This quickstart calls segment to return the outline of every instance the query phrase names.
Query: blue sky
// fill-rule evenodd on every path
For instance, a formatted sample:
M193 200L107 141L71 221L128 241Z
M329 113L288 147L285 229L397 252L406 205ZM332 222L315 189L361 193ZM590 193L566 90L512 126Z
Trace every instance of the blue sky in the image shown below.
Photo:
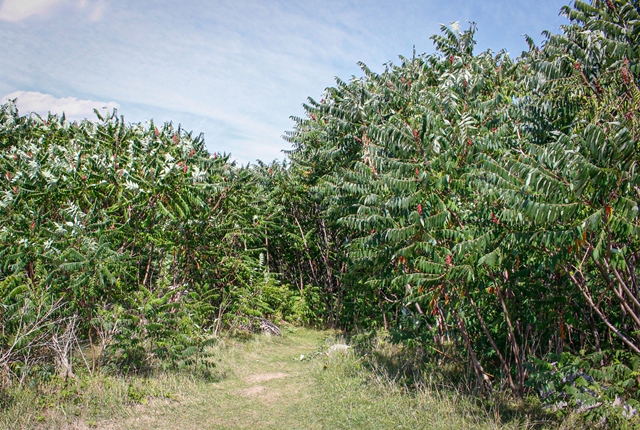
M362 61L375 71L382 71L384 62L397 61L398 55L411 56L414 45L418 53L434 51L430 36L438 32L440 25L458 21L463 29L469 20L478 24L477 51L506 49L515 58L527 47L521 34L530 34L539 44L542 30L556 31L566 21L557 14L567 0L507 1L450 0L446 1L380 0L295 0L182 0L0 0L0 39L4 48L0 60L0 98L17 97L20 113L65 112L71 119L94 118L93 107L117 108L127 122L142 122L152 119L157 123L171 121L197 133L203 132L209 152L226 152L241 163L283 159L282 149L289 149L281 136L294 125L289 116L303 116L302 104L308 97L319 98L325 88L333 85L336 76L344 80L361 75L356 62Z

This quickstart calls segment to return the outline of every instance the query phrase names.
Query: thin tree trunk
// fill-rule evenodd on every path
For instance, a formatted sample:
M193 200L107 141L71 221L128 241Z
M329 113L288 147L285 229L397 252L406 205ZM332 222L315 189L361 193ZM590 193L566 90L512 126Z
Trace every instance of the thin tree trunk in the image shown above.
M296 216L292 214L294 221L298 228L300 232L307 258L311 272L312 272L312 276L317 285L318 282L318 278L315 267L312 260L310 253L310 249L309 249L305 234L299 221Z
M632 310L627 301L622 294L622 290L627 288L626 286L620 277L619 282L620 290L617 289L613 282L610 278L608 273L609 265L606 261L604 261L605 267L602 266L602 264L594 259L594 262L608 286L614 293L620 302L622 308L623 314L628 314L633 321L636 330L640 329L640 319L636 313Z
M516 363L516 367L518 375L517 394L518 396L522 396L524 389L524 378L525 380L524 369L522 363L522 359L519 346L516 338L514 329L506 303L504 296L500 287L493 274L491 274L504 314L508 329L509 338Z
M589 305L605 324L611 332L615 333L620 339L636 353L640 354L640 349L609 321L604 314L594 302L586 286L582 284L568 268L566 268L567 273L572 281L579 289L587 301Z
M619 282L622 288L626 294L632 301L636 309L640 310L640 303L633 293L631 291L616 268L612 266L612 269L616 278Z
M491 391L493 387L489 377L484 370L473 349L470 338L467 332L463 321L454 310L454 315L456 319L459 330L465 342L465 345L472 363L477 379L479 385L484 392Z
M151 252L150 250L148 261L145 272L145 275L143 279L142 286L145 287L148 279L149 279L150 272L153 254L155 249L155 243L152 243Z
M517 390L510 372L510 368L507 363L496 344L488 329L482 316L473 300L470 295L468 297L476 315L479 321L484 332L497 355L500 361L508 381L510 387L515 394Z
M380 291L378 291L378 305L380 309L381 315L382 313L383 323L384 329L388 331L389 328L388 323L386 316L386 312L385 311L383 302L381 298Z

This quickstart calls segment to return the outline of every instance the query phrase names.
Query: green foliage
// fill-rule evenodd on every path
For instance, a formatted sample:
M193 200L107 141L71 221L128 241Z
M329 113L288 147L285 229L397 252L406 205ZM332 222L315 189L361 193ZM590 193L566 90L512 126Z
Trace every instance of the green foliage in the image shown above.
M35 355L51 360L50 344L57 330L56 324L69 318L78 319L77 341L73 348L90 343L92 372L102 364L118 366L118 371L140 371L155 363L164 362L175 368L191 361L197 350L222 327L225 315L242 311L242 306L259 313L275 314L277 296L263 310L255 300L244 303L240 298L260 295L261 269L258 252L246 245L254 246L256 232L250 228L255 210L246 209L253 187L250 173L229 163L227 157L206 153L203 140L167 123L159 128L152 124L128 124L114 114L99 116L97 121L69 122L63 117L20 116L12 102L0 108L0 165L4 175L0 180L0 285L3 293L0 320L4 329L0 343L0 363L6 373L16 366L26 366Z
M640 363L638 356L621 351L611 353L599 352L587 354L582 351L580 356L565 352L558 356L554 355L547 357L547 361L536 360L532 363L530 384L539 390L544 401L550 409L555 409L559 415L565 414L569 411L568 406L586 411L585 420L596 423L605 418L611 427L630 428L638 424L638 417L634 415L639 405L638 399L638 367Z
M363 76L327 89L319 102L309 99L306 118L296 118L296 129L287 136L293 144L291 171L302 170L309 183L306 207L314 207L340 245L332 266L341 293L333 298L343 328L389 328L395 338L410 345L422 345L437 357L466 353L479 389L490 390L495 383L509 387L520 397L528 392L529 364L566 351L640 353L640 309L636 273L640 252L638 206L640 201L638 127L638 4L633 1L594 1L590 4L579 2L561 11L570 21L557 36L547 32L547 42L539 49L529 38L530 50L514 61L502 52L473 53L475 26L465 31L442 26L442 34L433 37L437 53L400 59L399 65L387 64L379 75L361 64ZM455 354L444 351L453 343Z

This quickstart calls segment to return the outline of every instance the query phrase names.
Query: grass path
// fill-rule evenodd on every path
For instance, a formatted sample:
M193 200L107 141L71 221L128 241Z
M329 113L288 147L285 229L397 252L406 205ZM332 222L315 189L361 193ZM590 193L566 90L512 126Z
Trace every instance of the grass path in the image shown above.
M459 400L440 395L415 395L403 393L389 385L376 383L372 374L362 367L359 360L351 354L336 354L329 356L320 352L326 350L328 333L309 330L300 330L279 338L260 338L246 343L238 342L216 351L217 370L223 376L219 382L186 381L178 387L175 399L151 399L147 404L134 406L126 412L126 418L97 422L95 427L113 429L380 429L400 428L411 429L446 429L501 428L492 417L484 416L469 405L461 404ZM300 360L301 355L314 358ZM511 428L523 428L512 424Z
M327 337L325 333L307 330L302 330L293 335L286 335L282 338L262 338L244 343L238 342L216 352L217 369L222 375L222 381L215 383L191 383L188 390L184 390L177 401L163 400L137 406L124 421L109 423L108 427L134 429L222 429L303 428L299 424L305 408L314 398L310 376L316 363L308 360L300 360L300 355L308 355L316 351L320 342ZM306 420L313 417L306 416L304 428L313 428L313 424Z

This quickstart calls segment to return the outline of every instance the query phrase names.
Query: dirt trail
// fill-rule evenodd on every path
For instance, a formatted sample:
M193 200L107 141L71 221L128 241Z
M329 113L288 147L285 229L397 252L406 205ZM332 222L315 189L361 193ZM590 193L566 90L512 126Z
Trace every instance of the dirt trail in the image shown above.
M124 429L247 429L320 428L309 423L309 417L305 418L305 425L298 428L300 415L307 404L314 403L313 377L311 373L317 361L301 360L301 356L306 356L316 350L326 333L308 331L302 331L279 338L259 339L255 342L237 343L220 353L216 370L224 376L220 382L194 385L198 387L197 392L190 392L175 400L152 400L146 405L138 405L128 419L110 423L103 428Z
M112 430L119 429L253 429L359 429L372 430L405 429L417 430L500 429L530 428L527 421L514 420L507 425L461 398L446 392L407 392L385 381L362 365L361 358L340 348L331 348L331 343L342 344L338 340L326 341L330 333L301 329L293 333L287 333L281 338L260 338L247 342L227 341L226 346L215 349L216 373L221 376L219 382L207 382L182 376L177 379L170 379L164 386L172 386L170 395L151 397L148 403L127 408L124 419L114 419L93 423L92 428Z

